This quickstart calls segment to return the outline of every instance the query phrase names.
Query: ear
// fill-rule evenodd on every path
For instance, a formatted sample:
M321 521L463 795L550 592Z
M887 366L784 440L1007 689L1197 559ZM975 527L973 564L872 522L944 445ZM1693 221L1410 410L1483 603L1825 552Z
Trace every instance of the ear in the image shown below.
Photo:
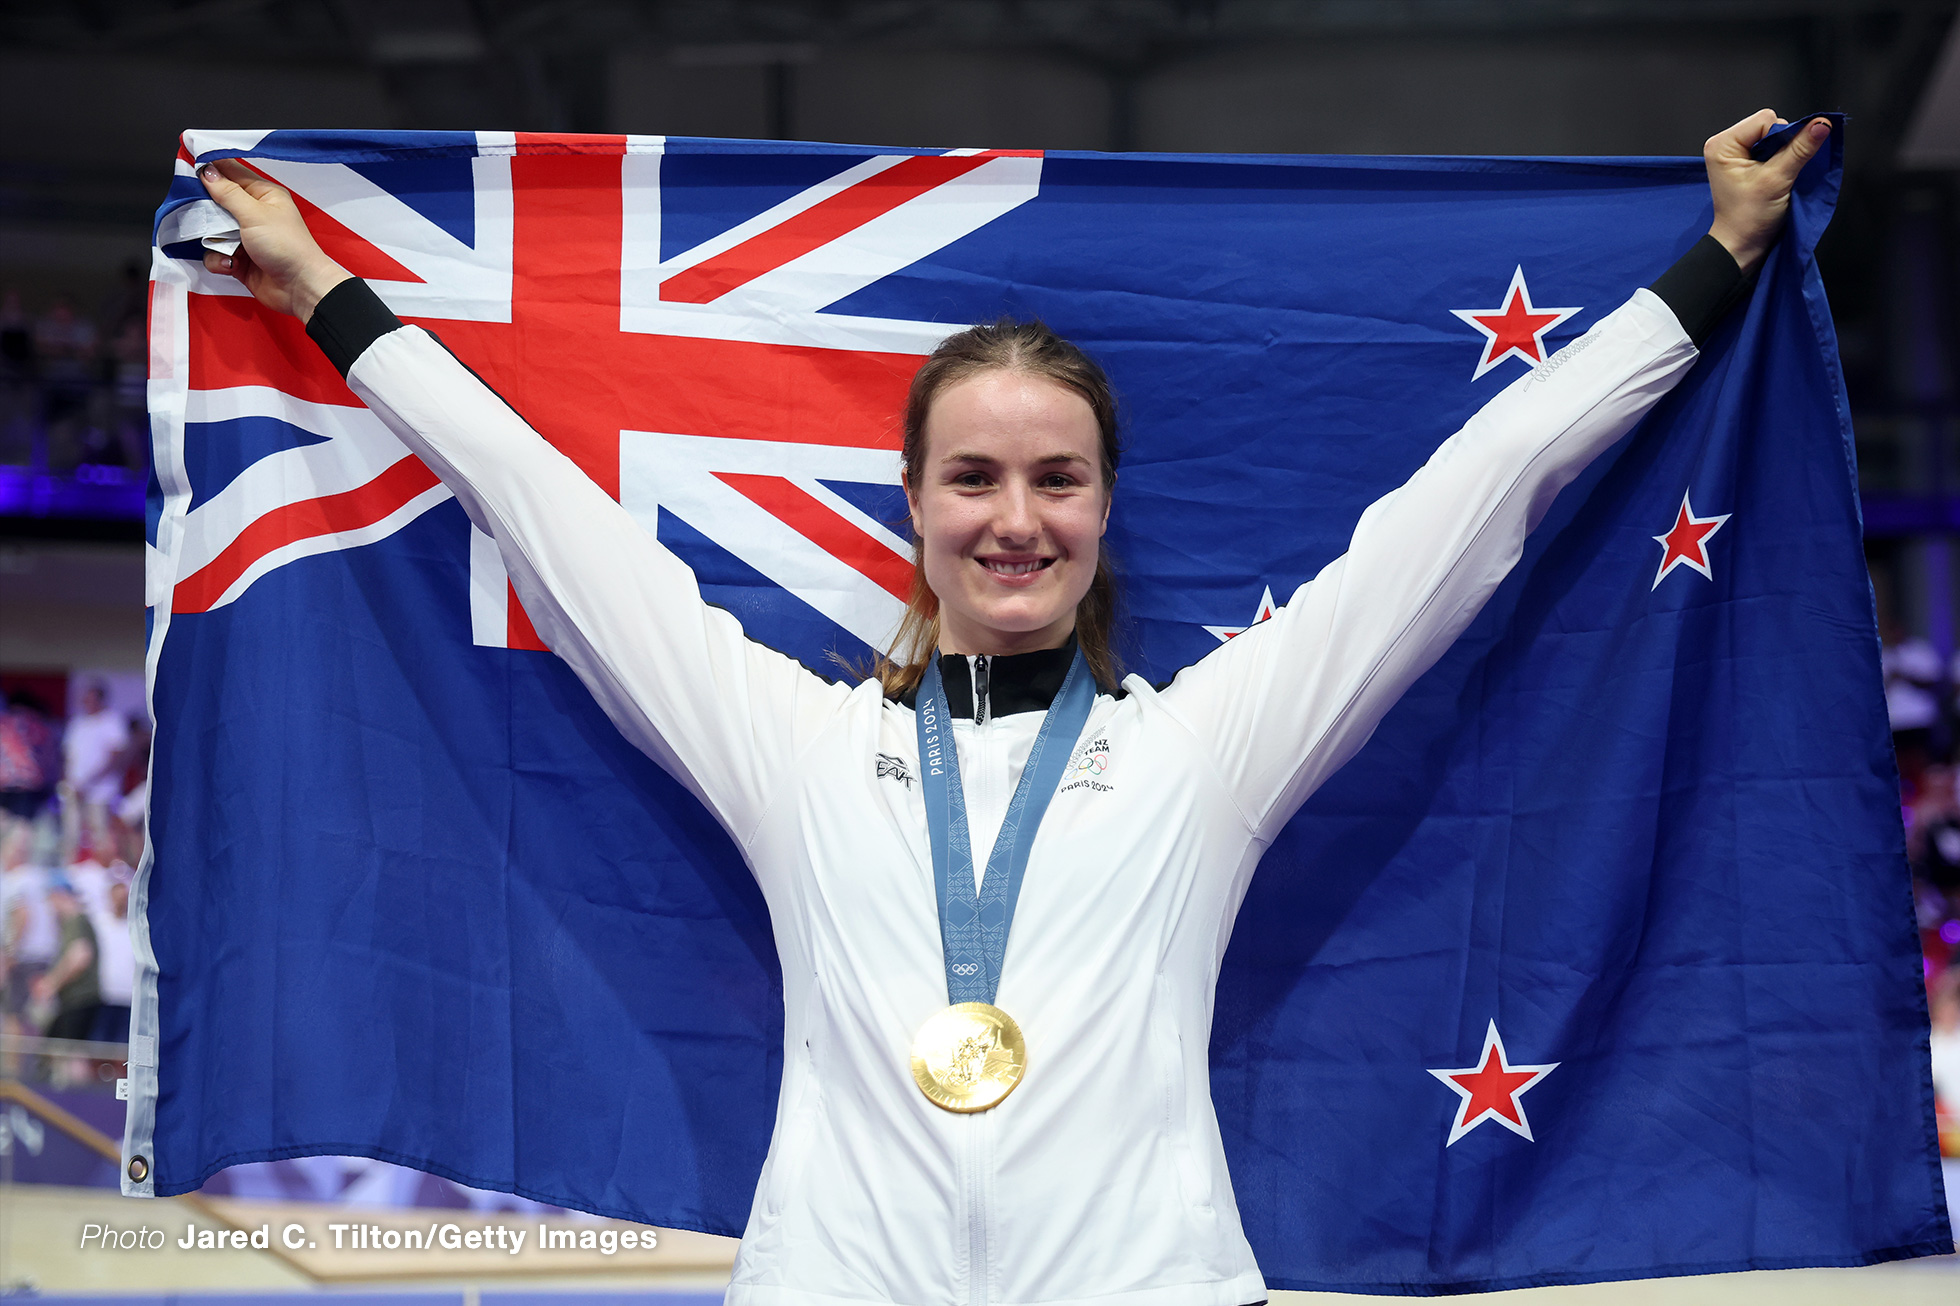
M908 515L915 538L923 539L924 533L922 527L922 513L920 504L910 480L902 478L902 484L908 507Z
M1102 515L1101 528L1098 536L1107 534L1110 512L1112 508L1116 484L1120 474L1112 476L1110 487L1106 494L1104 511Z

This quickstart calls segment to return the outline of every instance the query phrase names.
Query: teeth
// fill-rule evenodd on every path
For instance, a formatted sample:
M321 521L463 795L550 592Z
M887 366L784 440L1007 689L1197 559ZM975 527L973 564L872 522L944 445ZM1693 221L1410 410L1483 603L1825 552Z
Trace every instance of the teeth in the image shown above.
M1026 574L1040 569L1043 564L1041 560L1022 563L1007 563L990 561L985 564L990 569L1002 574L1011 575L1017 575Z

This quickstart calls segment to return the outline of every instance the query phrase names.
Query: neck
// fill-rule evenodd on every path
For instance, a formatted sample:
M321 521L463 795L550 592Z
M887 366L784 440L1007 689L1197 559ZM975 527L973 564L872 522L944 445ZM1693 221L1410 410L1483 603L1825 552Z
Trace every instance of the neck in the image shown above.
M1065 647L1074 634L1074 618L1072 613L1065 619L1052 626L1025 632L995 630L990 628L964 629L958 624L942 622L938 647L940 653L970 656L1006 656Z

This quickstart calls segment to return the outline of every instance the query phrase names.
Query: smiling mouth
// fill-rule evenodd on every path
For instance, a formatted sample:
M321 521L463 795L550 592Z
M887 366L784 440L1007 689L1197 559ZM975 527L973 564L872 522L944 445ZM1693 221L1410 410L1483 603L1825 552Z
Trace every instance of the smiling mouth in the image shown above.
M1048 568L1056 560L1050 557L1019 562L1012 562L989 559L979 559L982 566L997 575L1010 576L1027 575Z

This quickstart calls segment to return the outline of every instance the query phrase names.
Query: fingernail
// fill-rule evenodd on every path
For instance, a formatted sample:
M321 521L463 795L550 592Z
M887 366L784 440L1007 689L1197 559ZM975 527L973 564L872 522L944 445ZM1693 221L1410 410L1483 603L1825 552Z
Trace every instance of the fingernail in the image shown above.
M222 270L227 271L232 270L234 259L230 256L220 256L220 265Z
M203 179L209 181L214 181L218 179L220 174L214 164L206 164L200 170L200 174Z
M1831 127L1830 122L1823 120L1812 122L1809 130L1813 136L1820 138L1829 134Z

